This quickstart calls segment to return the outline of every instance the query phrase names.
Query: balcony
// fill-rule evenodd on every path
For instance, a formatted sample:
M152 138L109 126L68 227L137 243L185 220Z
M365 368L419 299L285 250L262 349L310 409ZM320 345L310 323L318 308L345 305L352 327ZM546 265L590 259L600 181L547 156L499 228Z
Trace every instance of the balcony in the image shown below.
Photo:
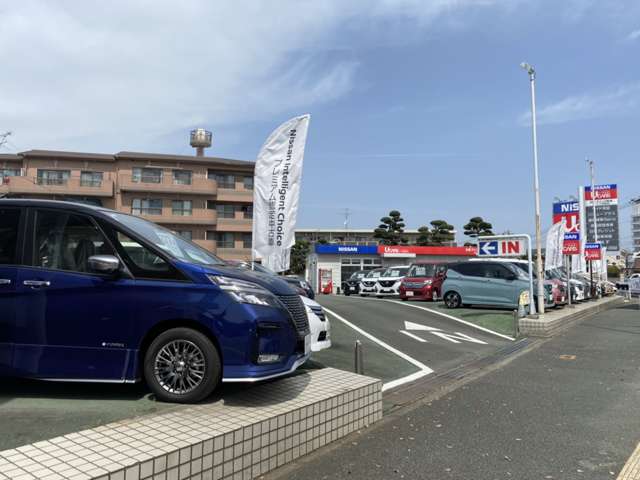
M136 213L136 215L159 224L188 225L216 225L217 221L217 215L215 210L199 209L195 209L192 211L192 215L173 215L170 208L164 208L162 214L149 214L144 212L140 214Z
M99 197L112 197L114 194L114 182L108 178L101 181L90 181L82 180L78 177L73 177L66 179L47 179L35 177L19 176L13 176L11 177L5 177L0 186L0 194L41 195L55 195L76 196Z
M251 256L251 249L247 248L216 248L216 254L220 257L225 260L250 260Z
M217 189L217 182L202 176L193 176L190 184L176 183L171 173L164 172L159 183L138 181L134 181L131 174L120 174L118 177L118 188L124 192L146 192L169 193L192 194L199 194L211 196L216 195Z
M216 253L217 249L215 240L194 239L193 242L200 246L213 253Z
M217 193L217 201L240 202L253 202L253 190L241 190L222 188L218 188Z
M225 232L252 232L252 219L236 218L217 218L217 230Z

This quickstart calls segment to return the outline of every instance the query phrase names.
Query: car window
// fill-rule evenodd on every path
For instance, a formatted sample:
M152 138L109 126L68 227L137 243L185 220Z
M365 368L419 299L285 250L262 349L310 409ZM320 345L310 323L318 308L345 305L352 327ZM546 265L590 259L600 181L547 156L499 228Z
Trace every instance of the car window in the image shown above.
M436 270L435 265L431 264L416 264L411 267L407 276L410 277L431 277L435 275Z
M451 269L456 271L462 275L467 276L481 277L485 276L484 271L484 264L472 262L463 263L450 267Z
M120 251L125 261L129 266L134 276L146 278L175 278L174 269L168 262L148 248L121 232L116 231L115 238L116 242L116 246Z
M505 279L509 278L513 273L508 268L503 265L495 264L486 264L484 270L484 276L488 278Z
M21 211L18 209L11 209L5 208L0 210L0 264L13 264L17 263L17 249L18 231Z
M49 210L37 210L36 215L34 253L34 266L50 269L62 270L86 273L90 272L87 259L94 255L114 255L113 250L98 227L86 216L59 211Z

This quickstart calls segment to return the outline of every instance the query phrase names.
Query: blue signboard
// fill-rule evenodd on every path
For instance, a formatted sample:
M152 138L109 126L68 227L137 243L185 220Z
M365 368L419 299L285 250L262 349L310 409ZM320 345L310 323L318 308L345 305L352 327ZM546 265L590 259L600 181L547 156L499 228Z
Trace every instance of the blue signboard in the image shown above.
M494 256L498 255L498 240L493 240L491 241L478 241L478 256Z
M377 255L377 246L373 245L346 245L324 244L315 244L315 253L320 254L333 254L366 255Z
M575 201L568 201L564 202L558 202L553 204L553 214L556 215L568 214L570 213L579 212L580 208L579 207L579 202Z

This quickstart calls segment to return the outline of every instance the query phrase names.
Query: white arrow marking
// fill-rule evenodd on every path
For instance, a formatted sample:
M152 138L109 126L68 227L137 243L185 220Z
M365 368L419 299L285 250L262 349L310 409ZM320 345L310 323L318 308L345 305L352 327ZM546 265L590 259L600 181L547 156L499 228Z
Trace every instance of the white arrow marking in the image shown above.
M415 335L407 331L403 330L399 330L399 332L422 343L428 343L427 340L426 340Z
M419 324L407 321L405 321L404 320L405 330L424 331L439 331L442 330L434 327L425 326L420 324Z
M487 242L482 244L481 249L482 253L486 255L491 255L496 253L496 249L494 245L490 242Z
M459 332L455 332L455 334L440 332L432 331L431 333L449 341L453 343L461 343L461 341L467 341L480 344L487 344L486 342L479 340Z

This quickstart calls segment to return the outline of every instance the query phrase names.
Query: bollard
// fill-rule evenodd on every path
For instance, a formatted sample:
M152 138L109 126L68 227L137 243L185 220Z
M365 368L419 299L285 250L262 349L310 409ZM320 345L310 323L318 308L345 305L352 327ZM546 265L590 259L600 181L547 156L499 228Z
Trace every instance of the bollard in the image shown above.
M520 317L519 313L517 309L513 310L514 330L514 338L518 338L519 334L519 317Z
M363 361L363 355L362 350L363 352L362 343L358 340L356 340L354 346L354 369L356 374L364 374Z

